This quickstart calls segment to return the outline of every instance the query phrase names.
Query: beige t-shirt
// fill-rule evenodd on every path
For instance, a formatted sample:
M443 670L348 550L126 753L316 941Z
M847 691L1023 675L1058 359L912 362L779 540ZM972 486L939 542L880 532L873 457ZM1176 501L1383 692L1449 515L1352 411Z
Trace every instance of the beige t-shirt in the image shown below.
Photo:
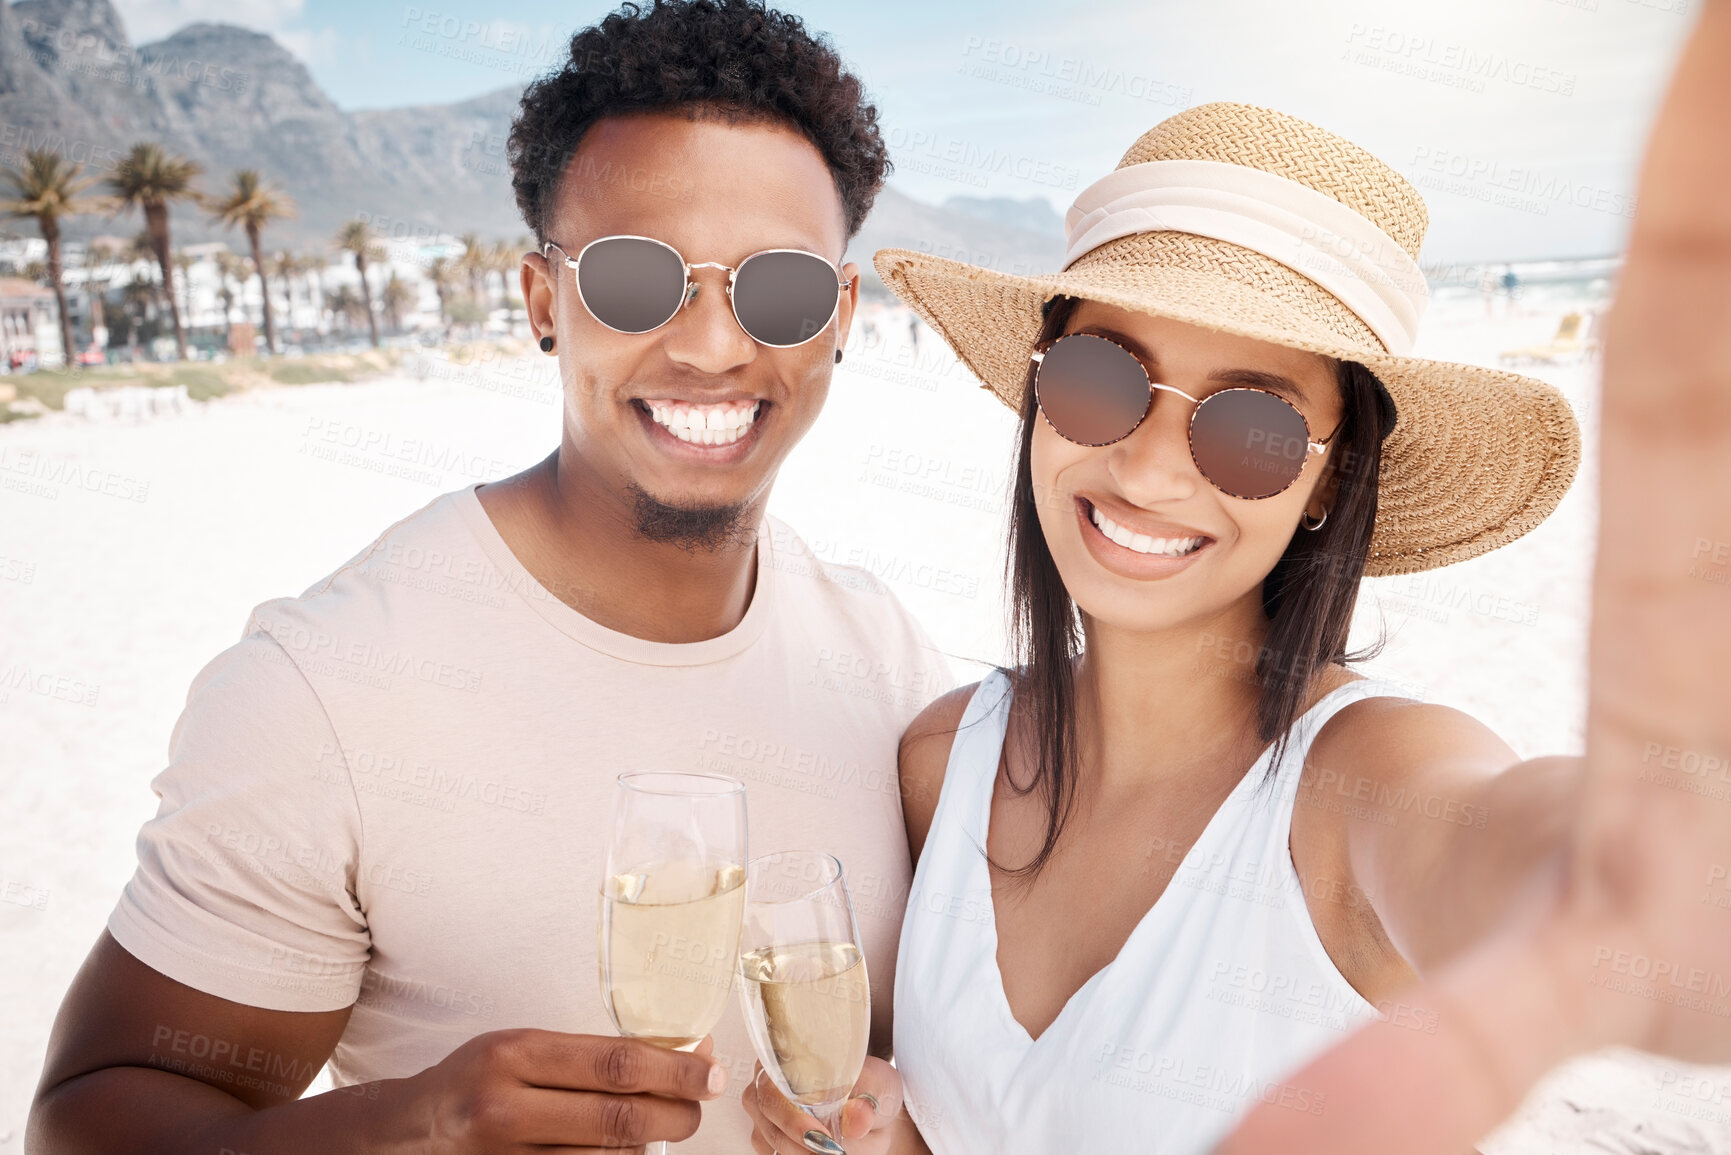
M952 683L947 664L889 590L863 571L820 563L788 527L770 517L759 535L757 583L747 613L726 635L688 645L651 642L605 629L550 593L520 566L470 487L437 497L306 592L255 607L241 639L198 673L171 739L169 765L151 783L162 805L138 837L139 866L107 924L122 947L164 975L230 1001L293 1012L355 1007L330 1065L337 1086L417 1073L486 1030L521 1026L614 1035L597 986L597 908L615 776L630 770L705 770L746 782L751 854L813 847L843 861L864 940L877 1027L887 1024L900 923L910 878L896 767L897 740L915 713ZM754 1063L736 999L713 1033L731 1082L682 1151L745 1152L750 1125L737 1099ZM233 1054L195 1055L162 1056L219 1071L223 1081L278 1078Z

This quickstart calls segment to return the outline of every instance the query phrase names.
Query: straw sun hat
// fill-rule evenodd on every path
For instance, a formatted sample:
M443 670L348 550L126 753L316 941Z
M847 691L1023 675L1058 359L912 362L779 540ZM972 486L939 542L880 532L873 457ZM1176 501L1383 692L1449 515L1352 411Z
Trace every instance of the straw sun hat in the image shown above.
M1575 475L1581 438L1571 407L1557 389L1541 381L1493 369L1408 356L1427 295L1417 258L1428 220L1421 196L1406 180L1360 147L1297 118L1254 106L1216 102L1190 109L1159 123L1134 143L1113 172L1082 191L1067 215L1065 268L1053 274L1020 276L903 249L881 249L873 261L884 282L919 314L1001 401L1019 411L1044 301L1070 295L1363 364L1381 379L1398 409L1397 424L1383 444L1376 519L1366 574L1373 576L1416 572L1471 558L1521 537L1553 511Z

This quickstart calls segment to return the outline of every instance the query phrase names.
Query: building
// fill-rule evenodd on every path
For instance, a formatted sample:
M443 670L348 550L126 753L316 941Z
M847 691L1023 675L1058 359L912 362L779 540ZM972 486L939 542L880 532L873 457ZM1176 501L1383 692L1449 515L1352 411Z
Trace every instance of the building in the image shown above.
M65 361L53 291L24 278L0 277L0 370L8 371L38 367L62 367Z

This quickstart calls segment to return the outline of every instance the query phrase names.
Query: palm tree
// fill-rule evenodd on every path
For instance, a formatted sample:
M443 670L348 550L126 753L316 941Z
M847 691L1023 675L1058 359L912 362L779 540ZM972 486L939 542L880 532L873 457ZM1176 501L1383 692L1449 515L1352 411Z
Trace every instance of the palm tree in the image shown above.
M294 324L295 306L295 282L302 269L302 261L293 253L287 250L279 250L268 262L271 268L271 274L282 287L286 313L290 329L298 332Z
M135 359L141 342L143 325L154 313L158 298L155 282L148 280L133 279L126 284L121 293L122 312L128 321L128 346L133 352L129 355Z
M150 267L156 264L155 249L147 230L141 230L128 243L121 255L128 265L129 279L134 283L139 282L133 267L143 261L147 266L146 275L143 283L149 287L153 298L159 287L159 278L154 280L150 278Z
M323 263L321 258L313 254L286 253L289 262L283 275L301 283L309 309L315 305L314 288L314 279ZM304 343L306 337L300 327L296 326L297 339ZM321 314L315 311L314 318L315 336ZM292 312L296 306L292 295L289 304Z
M306 287L307 303L314 316L314 336L318 337L323 331L325 304L325 298L321 274L328 264L328 260L316 251L308 254L293 256L295 272L302 275Z
M59 154L46 149L30 149L25 152L23 169L6 169L3 174L12 187L12 195L0 201L0 211L13 218L34 218L47 247L46 274L56 297L66 368L76 367L77 359L63 281L60 223L63 217L110 207L102 198L84 197L84 193L95 182L95 178L81 178L82 165L65 161Z
M173 290L169 226L169 204L176 200L199 200L201 195L192 185L192 180L204 170L190 159L166 153L160 145L153 142L139 142L116 166L108 181L119 208L140 207L163 280L180 360L186 359L186 342Z
M457 257L457 267L466 277L468 284L470 297L479 303L487 267L487 252L478 235L472 232L464 234L459 238L464 247L463 252Z
M381 294L381 306L393 330L398 332L402 330L402 317L405 309L413 303L416 295L405 282L400 281L394 269Z
M332 314L333 325L340 320L342 329L347 332L354 320L357 313L366 312L370 326L373 320L369 304L348 284L340 284L325 300Z
M444 256L440 256L433 259L427 267L426 274L435 289L438 298L440 324L442 328L449 325L448 308L448 295L454 283L456 274L450 259Z
M262 320L267 349L273 353L277 350L270 304L265 262L262 258L260 235L263 226L271 220L292 216L295 210L293 202L286 194L262 182L257 170L244 169L234 172L228 194L213 204L214 219L229 227L239 224L244 227L249 242L252 260L261 282Z
M93 342L97 329L107 330L104 300L104 287L97 277L98 270L107 267L114 257L114 250L109 244L92 241L85 250L86 287L90 303Z
M511 267L518 262L518 256L511 251L511 245L504 241L494 241L486 247L486 270L499 274L499 296L493 298L493 293L488 293L488 308L503 308L511 303Z
M372 346L377 349L379 342L376 319L373 314L370 290L366 276L368 260L383 259L383 250L375 242L374 234L366 221L357 218L349 221L340 229L336 244L339 249L354 254L360 281L361 303L365 310Z
M153 268L158 270L154 245L147 229L142 229L128 243L121 255L128 268L128 282L122 292L123 311L131 321L129 343L135 359L140 342L143 323L156 315L160 301L160 280L150 275ZM145 273L142 278L137 275L136 268L140 263L145 264Z
M224 250L215 255L220 287L219 293L224 305L225 342L232 350L232 311L237 295L244 295L244 286L250 278L250 272L246 260L233 252ZM231 279L238 283L242 294L237 294L230 284Z
M149 230L145 229L134 235L123 251L122 256L130 263L134 264L140 261L155 263L155 247L150 237Z
M510 248L504 274L506 290L506 306L514 308L523 308L525 304L522 296L520 274L515 276L520 266L523 253L534 251L535 246L531 237L527 234L521 234Z
M191 280L191 270L198 262L196 258L181 248L173 251L172 265L181 272L179 287L185 298L188 322L191 324L193 311L193 298ZM171 306L176 302L171 290L169 297Z

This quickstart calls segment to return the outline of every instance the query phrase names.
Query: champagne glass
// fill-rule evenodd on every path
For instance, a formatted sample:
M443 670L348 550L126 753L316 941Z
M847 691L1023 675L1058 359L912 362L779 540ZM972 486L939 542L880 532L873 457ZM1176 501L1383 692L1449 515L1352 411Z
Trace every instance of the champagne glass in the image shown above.
M840 862L829 854L799 851L760 856L749 864L740 958L740 994L749 1036L762 1066L780 1092L824 1125L839 1147L840 1115L863 1068L871 1026L869 981L856 920Z
M747 826L745 787L739 780L721 775L673 772L620 774L614 794L612 825L600 898L598 962L602 995L610 1017L621 1034L678 1050L692 1050L712 1029L725 1009L737 963L746 882ZM666 1155L666 1142L648 1144L649 1155Z

